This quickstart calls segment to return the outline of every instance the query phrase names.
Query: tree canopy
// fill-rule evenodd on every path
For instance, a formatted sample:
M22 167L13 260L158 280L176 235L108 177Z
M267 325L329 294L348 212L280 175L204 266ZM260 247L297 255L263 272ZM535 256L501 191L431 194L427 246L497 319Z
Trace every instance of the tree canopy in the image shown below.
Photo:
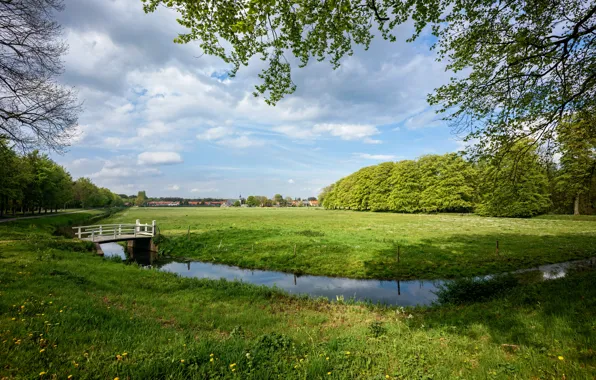
M322 199L323 206L328 209L347 209L365 211L386 211L406 213L461 212L474 212L488 216L529 217L548 211L552 203L546 169L531 142L523 141L517 143L512 151L529 150L521 159L516 159L515 155L509 155L505 161L492 160L470 161L455 153L422 156L417 160L407 160L395 162L388 162L363 168L324 189Z
M53 20L54 13L63 9L63 0L0 0L0 137L8 140L9 144L25 151L39 148L59 151L69 143L69 139L73 134L80 108L74 91L57 83L55 78L63 72L61 57L66 51L67 47L62 38L60 25Z
M143 0L145 12L154 12L160 4L175 10L179 13L178 23L188 30L174 39L179 43L198 41L205 53L218 56L231 65L232 76L253 57L259 57L268 63L260 75L261 83L255 88L255 95L265 94L267 103L274 104L297 88L291 78L292 62L287 56L295 57L300 67L306 66L310 60L328 61L336 69L345 56L354 54L354 45L369 47L375 33L392 42L402 38L412 42L428 30L437 40L433 47L448 69L456 73L448 84L437 89L428 99L460 130L466 132L469 140L477 141L478 153L506 152L518 141L531 136L536 141L553 141L555 127L574 114L596 112L596 0L590 0L459 0L375 0L357 1L335 0L251 0L247 1ZM401 36L394 35L395 27L413 19L414 28L413 35Z

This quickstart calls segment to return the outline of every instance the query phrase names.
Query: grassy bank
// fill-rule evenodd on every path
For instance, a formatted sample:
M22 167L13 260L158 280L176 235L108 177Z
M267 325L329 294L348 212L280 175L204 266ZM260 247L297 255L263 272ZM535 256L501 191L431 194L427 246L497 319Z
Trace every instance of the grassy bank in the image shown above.
M58 217L32 221L40 227L28 227L26 236L16 223L0 233L0 378L114 378L255 378L315 378L418 379L555 378L592 379L596 374L596 325L593 317L596 313L596 273L587 271L547 283L519 286L506 295L483 303L404 310L338 304L289 297L274 290L232 282L186 279L101 258L88 251L87 246L51 234Z
M152 208L132 208L109 219L113 222L131 223L140 218L142 222L157 220L161 231L167 238L159 245L167 254L250 268L266 269L308 274L360 278L446 278L503 272L536 265L596 256L596 217L545 217L530 219L484 218L471 215L408 215L384 213L372 213L293 208L288 209ZM400 251L399 268L396 259L398 247ZM499 254L496 254L496 240L499 240Z

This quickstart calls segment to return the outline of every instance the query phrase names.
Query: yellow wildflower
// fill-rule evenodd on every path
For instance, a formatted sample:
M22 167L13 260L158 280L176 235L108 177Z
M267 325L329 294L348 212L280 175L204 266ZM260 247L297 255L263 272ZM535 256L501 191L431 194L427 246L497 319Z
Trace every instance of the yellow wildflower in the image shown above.
M186 361L183 359L181 359L180 362L183 363Z
M212 353L211 352L210 357L213 357L215 355Z
M114 380L120 380L119 377L115 377Z
M17 318L12 318L13 321L17 320L15 319Z
M214 362L214 359L212 358L210 358L210 362Z
M350 352L348 351L346 351L346 355L350 355Z
M23 305L19 308L24 309L26 307Z
M326 357L326 360L329 360L329 357Z
M62 311L64 310L60 310L60 313L64 312Z
M122 360L122 356L120 355L116 355L116 357L118 361Z
M232 363L231 365L230 363L230 368L232 368L236 366L236 363Z
M331 372L326 373L329 375L331 375Z
M43 376L47 373L43 371L39 373L39 376Z
M235 368L233 368L232 371L233 373L235 370Z
M42 353L46 350L44 349L42 349L38 352Z
M564 360L564 357L562 356L558 356L558 359L562 361Z
M73 375L70 375L66 378L68 379L72 379L73 377Z
M388 375L386 375L385 378L388 379L391 377Z
M121 355L123 356L127 356L128 355L127 352L125 352Z

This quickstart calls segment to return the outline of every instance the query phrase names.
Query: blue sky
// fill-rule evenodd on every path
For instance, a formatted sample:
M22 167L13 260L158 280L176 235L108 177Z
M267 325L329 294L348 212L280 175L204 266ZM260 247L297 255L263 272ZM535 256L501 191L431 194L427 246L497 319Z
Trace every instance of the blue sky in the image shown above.
M203 55L197 44L179 45L171 42L180 30L173 12L163 8L150 15L143 14L141 0L65 0L66 9L58 15L70 48L61 82L76 88L84 105L75 137L67 153L52 156L76 177L85 176L115 192L132 194L145 189L149 196L224 197L254 194L272 196L276 193L294 197L316 196L321 188L362 167L389 160L412 159L425 154L456 151L462 148L461 139L446 126L426 103L426 95L450 77L429 49L429 37L414 43L389 43L377 37L367 53L358 48L355 55L344 59L340 68L334 71L328 63L313 63L303 69L294 68L293 78L299 90L273 107L252 96L263 63L256 58L232 80L225 75L229 67L217 58ZM411 34L411 25L404 25L395 32L405 40Z

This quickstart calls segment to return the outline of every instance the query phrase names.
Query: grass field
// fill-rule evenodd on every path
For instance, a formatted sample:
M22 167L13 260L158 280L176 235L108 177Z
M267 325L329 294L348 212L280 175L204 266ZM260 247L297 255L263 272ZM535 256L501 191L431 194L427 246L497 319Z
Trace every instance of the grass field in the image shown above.
M143 222L157 220L161 233L167 238L159 245L167 254L250 268L278 270L303 274L379 279L446 278L502 272L542 264L596 256L596 217L548 216L530 219L487 218L470 215L443 214L435 215L357 212L299 208L227 208L131 208L110 218L110 222L130 223L137 219ZM398 246L400 251L400 264L396 261ZM499 240L499 255L496 254L496 240Z
M596 271L584 271L550 282L519 285L505 294L481 303L409 309L369 307L290 297L273 290L234 282L188 279L99 257L88 250L90 245L57 236L54 226L82 221L91 215L74 215L15 222L0 226L0 378L32 379L45 378L101 379L196 378L289 379L503 379L520 378L593 379L596 375L596 286ZM292 218L320 217L316 210L285 214ZM211 214L198 215L218 215L239 221L245 210ZM133 214L144 217L154 210L142 210ZM344 213L334 217L341 222Z

